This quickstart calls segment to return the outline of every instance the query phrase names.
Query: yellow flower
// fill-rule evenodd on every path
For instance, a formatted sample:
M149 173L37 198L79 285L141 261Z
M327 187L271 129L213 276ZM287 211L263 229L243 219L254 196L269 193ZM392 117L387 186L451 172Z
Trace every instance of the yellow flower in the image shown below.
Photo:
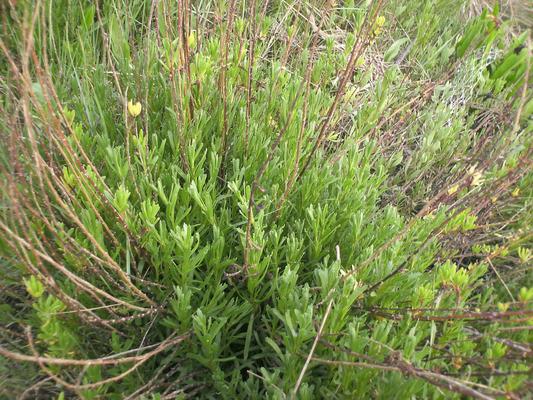
M515 190L513 190L512 194L511 192L512 197L518 197L518 196L520 192L520 188L517 187Z
M386 21L384 16L378 16L376 19L375 24L372 31L372 36L377 37L381 32L383 25L384 27L385 21Z
M128 103L128 110L130 114L132 117L136 117L141 113L142 107L140 102L136 102L135 104L130 100Z
M456 193L459 187L459 185L457 184L455 185L454 185L448 189L448 195L450 195L450 196Z

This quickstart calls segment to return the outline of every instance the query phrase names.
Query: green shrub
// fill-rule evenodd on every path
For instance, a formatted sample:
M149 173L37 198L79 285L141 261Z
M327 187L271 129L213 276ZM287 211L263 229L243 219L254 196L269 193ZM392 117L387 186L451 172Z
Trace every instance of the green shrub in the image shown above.
M529 389L531 326L531 158L530 33L515 34L497 8L478 12L466 3L435 0L315 2L175 2L58 0L6 2L2 7L2 148L0 231L1 295L0 394L7 396L106 398L463 398L523 398Z

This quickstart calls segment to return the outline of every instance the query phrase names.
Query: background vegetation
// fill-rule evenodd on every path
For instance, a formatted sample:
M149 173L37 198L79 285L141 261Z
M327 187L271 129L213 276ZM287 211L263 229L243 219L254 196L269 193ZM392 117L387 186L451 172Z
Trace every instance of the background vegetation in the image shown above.
M318 1L287 0L171 1L14 0L1 2L0 117L2 148L0 152L0 398L170 399L179 398L499 398L522 399L531 394L533 294L531 264L532 118L530 21L526 3L434 0Z

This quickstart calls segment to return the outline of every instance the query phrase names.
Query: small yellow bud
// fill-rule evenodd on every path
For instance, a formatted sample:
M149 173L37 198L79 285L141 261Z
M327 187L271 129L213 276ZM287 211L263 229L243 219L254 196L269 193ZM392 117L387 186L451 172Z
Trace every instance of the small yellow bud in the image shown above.
M195 48L196 44L196 37L194 31L191 31L191 32L188 37L187 42L189 47L191 48Z
M497 303L498 310L501 312L503 312L507 311L509 307L509 303L504 303L498 302L500 303Z
M128 103L128 110L130 114L132 117L136 117L141 113L142 107L140 102L136 102L134 105L131 99Z
M512 197L518 197L518 196L520 192L520 188L517 187L512 193L511 192Z

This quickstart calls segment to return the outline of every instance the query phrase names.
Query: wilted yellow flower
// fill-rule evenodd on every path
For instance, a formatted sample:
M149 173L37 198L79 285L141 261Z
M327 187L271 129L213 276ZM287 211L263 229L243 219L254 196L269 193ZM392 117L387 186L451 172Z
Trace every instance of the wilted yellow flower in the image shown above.
M132 117L136 117L141 113L142 107L140 102L136 102L135 105L131 100L129 101L128 102L128 110L130 114Z
M478 186L483 182L482 175L482 170L477 170L477 164L471 166L468 171L468 174L472 176L471 186L474 187Z
M480 171L476 171L472 176L472 181L471 185L474 187L479 186L482 182L483 181L482 176L482 172Z

